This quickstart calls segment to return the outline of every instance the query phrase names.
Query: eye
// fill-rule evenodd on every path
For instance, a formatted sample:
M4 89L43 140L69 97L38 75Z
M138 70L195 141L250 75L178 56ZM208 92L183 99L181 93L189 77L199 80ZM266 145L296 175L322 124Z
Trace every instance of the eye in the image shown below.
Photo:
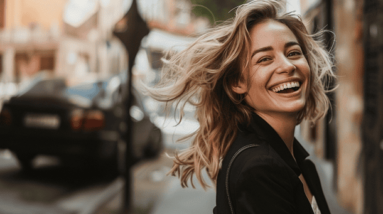
M293 51L289 53L288 56L288 57L293 56L298 56L303 54L299 51Z
M265 62L271 60L271 58L267 57L263 57L265 58L261 58L261 59L256 62L259 63Z

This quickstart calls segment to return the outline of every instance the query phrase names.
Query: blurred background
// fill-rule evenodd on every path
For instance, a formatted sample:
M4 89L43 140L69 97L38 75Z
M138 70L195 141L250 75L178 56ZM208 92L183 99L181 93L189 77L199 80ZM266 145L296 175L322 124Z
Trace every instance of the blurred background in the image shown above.
M196 183L196 188L181 188L179 179L166 175L172 165L172 160L168 157L188 146L190 140L180 144L176 140L198 129L198 122L194 119L194 106L186 106L185 120L177 127L177 114L172 114L165 120L164 105L144 95L136 87L139 80L148 85L156 85L161 75L161 58L166 50L180 51L211 27L235 14L231 9L247 1L239 0L0 0L0 213L48 213L121 213L124 202L124 180L120 175L130 169L132 178L132 213L211 213L215 203L214 187L205 191ZM328 94L332 107L327 116L313 127L306 121L296 128L296 136L310 153L310 158L316 163L324 191L332 212L336 214L374 214L383 213L383 137L383 63L383 35L383 0L287 0L287 10L300 14L310 34L326 28L336 34L326 33L322 39L333 55L339 87L336 91ZM127 169L124 161L126 150L127 117L132 118L132 167ZM128 93L129 72L132 72L132 106L128 111L124 102Z

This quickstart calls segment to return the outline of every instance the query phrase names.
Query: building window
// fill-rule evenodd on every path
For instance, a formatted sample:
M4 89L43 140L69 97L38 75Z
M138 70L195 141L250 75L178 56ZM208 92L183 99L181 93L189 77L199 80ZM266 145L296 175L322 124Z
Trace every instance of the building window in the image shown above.
M53 71L54 69L54 55L51 55L47 56L41 56L40 61L40 70L48 70Z

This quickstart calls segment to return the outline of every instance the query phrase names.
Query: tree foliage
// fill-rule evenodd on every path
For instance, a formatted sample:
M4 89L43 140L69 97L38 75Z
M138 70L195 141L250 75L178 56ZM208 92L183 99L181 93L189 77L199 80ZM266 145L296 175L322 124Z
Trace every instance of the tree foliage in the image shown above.
M231 10L234 8L246 2L246 0L191 0L191 2L193 6L193 11L194 15L201 17L205 17L209 19L212 25L217 24L213 22L220 22L228 19L234 17L235 13L235 10Z

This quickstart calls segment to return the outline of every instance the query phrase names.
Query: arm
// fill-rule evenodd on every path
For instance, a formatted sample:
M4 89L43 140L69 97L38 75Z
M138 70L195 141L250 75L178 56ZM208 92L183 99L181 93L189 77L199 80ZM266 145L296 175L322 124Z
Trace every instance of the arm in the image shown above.
M241 174L236 185L236 201L235 201L237 214L291 214L296 213L295 210L293 189L293 185L290 178L285 171L284 166L279 166L271 159L267 161L262 160L262 163L257 162L256 164L249 167L245 167L244 171Z

